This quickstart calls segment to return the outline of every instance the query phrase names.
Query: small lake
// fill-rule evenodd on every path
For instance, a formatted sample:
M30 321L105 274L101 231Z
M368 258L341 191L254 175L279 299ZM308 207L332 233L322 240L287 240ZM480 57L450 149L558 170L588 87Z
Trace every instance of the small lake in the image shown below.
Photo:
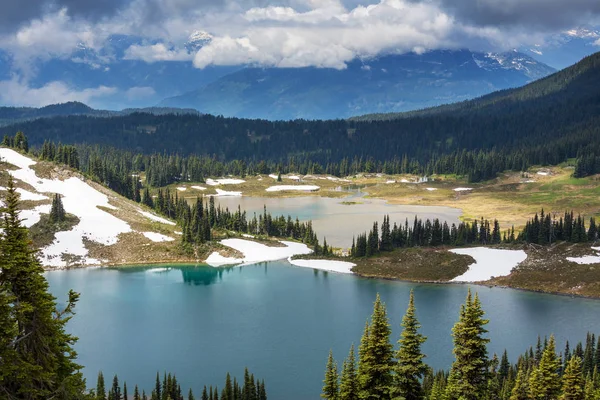
M270 400L305 400L319 398L327 355L330 347L340 364L352 343L358 345L365 321L369 317L376 294L380 293L387 306L393 330L392 341L398 341L400 320L406 309L410 288L414 289L418 317L428 338L424 346L428 364L436 368L448 368L452 361L452 340L450 334L469 285L432 285L373 280L291 266L283 261L238 268L218 269L203 266L159 268L87 269L46 273L52 291L63 302L70 287L81 293L76 315L68 325L70 331L81 339L76 346L89 386L95 386L97 371L102 370L109 381L115 372L132 387L134 382L151 391L157 370L175 372L185 391L190 385L199 394L203 384L222 384L227 371L240 378L246 365L257 377L265 379ZM556 334L560 352L566 340L584 340L587 330L600 334L600 301L539 294L499 288L471 287L478 292L490 323L490 353L508 349L511 360L536 342L537 335Z
M350 248L352 241L352 237L371 229L376 220L380 225L385 215L389 215L391 224L396 223L403 226L407 218L411 225L415 216L432 219L437 218L441 221L446 221L450 224L459 222L459 217L463 214L460 209L445 207L394 205L390 205L385 200L364 198L360 192L349 192L350 196L342 199L313 196L282 198L239 197L224 197L216 198L216 203L235 211L239 207L247 212L248 218L252 218L254 214L262 214L265 204L269 213L275 216L284 215L291 215L293 219L297 216L302 221L311 220L321 242L325 236L329 244L338 247Z

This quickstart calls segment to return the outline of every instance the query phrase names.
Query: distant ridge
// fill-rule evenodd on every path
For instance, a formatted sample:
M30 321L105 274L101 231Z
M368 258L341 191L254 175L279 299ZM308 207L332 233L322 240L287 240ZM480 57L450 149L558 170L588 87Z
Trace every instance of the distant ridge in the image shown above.
M144 113L156 115L164 115L168 114L181 115L201 115L199 111L192 109L188 109L168 107L126 108L120 111L100 110L94 109L83 103L75 101L49 105L40 108L28 107L12 107L0 106L0 126L5 126L14 123L26 121L41 118L48 118L62 116L91 116L100 117L121 116L136 113Z
M522 103L540 99L545 105L554 102L566 102L574 98L579 99L589 96L597 96L600 92L600 51L583 59L578 63L548 76L518 88L498 91L475 99L414 111L397 113L368 114L349 118L355 121L391 120L396 119L448 114L466 114L476 112L509 112Z

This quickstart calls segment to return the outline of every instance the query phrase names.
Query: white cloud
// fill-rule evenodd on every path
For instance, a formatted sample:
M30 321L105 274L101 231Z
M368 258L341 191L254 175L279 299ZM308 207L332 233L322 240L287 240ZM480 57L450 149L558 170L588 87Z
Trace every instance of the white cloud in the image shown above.
M133 45L128 48L125 53L124 59L133 60L142 60L148 63L151 63L159 61L190 61L193 59L193 55L189 54L187 50L185 49L168 48L164 43L158 43L153 45Z
M600 39L598 39L598 40L594 42L595 47L596 46L600 46Z
M156 95L156 91L151 87L133 87L124 92L127 99L131 101L136 100L147 99Z
M13 105L37 107L70 101L78 101L88 103L96 99L115 94L117 89L110 87L102 86L80 90L73 89L63 82L59 81L55 81L38 88L32 88L25 82L20 81L15 78L11 80L0 81L0 102L7 105Z

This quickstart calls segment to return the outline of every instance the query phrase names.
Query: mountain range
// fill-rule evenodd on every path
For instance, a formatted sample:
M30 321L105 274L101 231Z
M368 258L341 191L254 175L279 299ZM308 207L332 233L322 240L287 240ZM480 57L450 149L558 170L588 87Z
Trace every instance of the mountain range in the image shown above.
M80 44L69 57L56 57L33 64L28 86L38 88L53 82L64 82L69 88L80 91L100 87L114 89L90 100L94 108L114 110L158 106L192 108L204 113L250 118L281 119L304 118L308 119L343 118L364 114L409 111L470 99L498 90L520 86L574 63L599 48L593 45L600 39L600 32L590 26L564 32L539 45L503 53L488 53L465 50L434 50L419 54L389 54L370 59L354 59L342 70L319 68L261 68L254 66L209 66L203 69L195 69L191 61L195 53L212 40L212 35L203 31L195 31L183 45L166 44L134 36L112 35L101 49L92 49ZM161 45L180 56L179 61L143 59L131 55L136 46ZM13 61L10 54L0 49L0 81L13 79Z

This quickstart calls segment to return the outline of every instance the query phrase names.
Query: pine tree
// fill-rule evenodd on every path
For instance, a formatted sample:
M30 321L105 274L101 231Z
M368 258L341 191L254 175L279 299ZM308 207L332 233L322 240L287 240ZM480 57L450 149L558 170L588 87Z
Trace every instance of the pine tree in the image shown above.
M551 336L547 346L543 352L538 366L535 367L531 373L529 380L529 394L532 399L548 400L557 398L560 391L560 379L558 372L560 365L560 361L556 355L555 350L555 343L554 336Z
M577 357L573 357L569 362L562 379L563 379L561 400L584 400L584 391L585 381L583 377L582 365L580 359Z
M48 284L43 274L43 270L33 251L30 247L27 231L21 224L18 214L18 197L13 180L9 179L2 224L3 234L0 240L0 288L2 292L0 303L0 343L7 345L0 348L0 392L5 394L8 398L45 398L60 397L66 399L86 399L85 386L79 365L75 364L76 354L72 347L76 339L65 332L65 326L71 315L79 296L76 292L70 291L66 308L61 312L57 312L55 298L48 292Z
M354 351L354 345L352 345L349 352L348 356L344 362L342 372L340 384L340 393L339 400L358 400L358 391L357 380L356 363Z
M421 380L428 369L423 360L425 356L421 351L421 346L427 339L418 332L420 325L415 315L414 294L411 289L408 308L403 318L402 323L403 330L399 342L399 349L396 354L397 363L395 367L395 380L394 387L395 395L399 396L407 400L415 400L423 398Z
M379 294L377 294L371 319L371 324L367 326L366 330L367 338L361 341L358 379L359 387L359 399L389 399L392 387L393 381L392 371L393 367L393 347L390 342L390 336L391 332L389 322L386 313L385 305L381 301Z
M322 389L321 397L325 399L332 400L339 400L339 390L338 375L337 366L333 358L332 350L330 350L329 354L326 368L325 377L323 381L324 385Z
M96 400L106 400L106 396L105 383L104 378L102 372L99 372L97 380L96 393Z
M484 314L477 293L473 300L469 289L465 305L461 306L460 318L453 328L455 360L452 365L448 382L447 391L447 399L457 399L474 400L487 398L486 387L488 375L488 364L486 344L490 341L482 336L488 331L483 328L489 321L483 318Z
M529 388L528 384L529 378L528 379L525 363L520 363L519 365L516 379L510 395L510 400L529 400Z

